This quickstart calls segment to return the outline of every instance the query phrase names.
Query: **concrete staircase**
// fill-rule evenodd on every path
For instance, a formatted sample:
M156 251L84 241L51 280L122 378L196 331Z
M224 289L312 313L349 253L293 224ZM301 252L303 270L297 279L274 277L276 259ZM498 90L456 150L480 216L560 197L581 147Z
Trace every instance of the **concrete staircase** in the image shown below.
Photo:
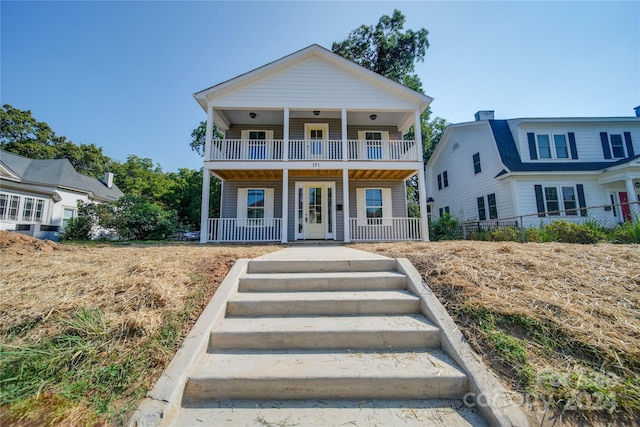
M299 255L300 249L289 248L264 257L245 261L244 267L236 265L214 297L207 309L168 368L130 425L149 425L271 425L276 426L305 425L415 425L436 424L452 426L488 425L482 415L462 403L466 393L477 390L467 374L453 358L467 365L452 348L446 333L433 322L441 322L437 315L424 316L425 298L412 283L420 280L419 276L409 278L397 260L346 248L336 248L337 252L307 249L303 257ZM491 424L504 425L513 424L490 420Z
M461 398L468 390L467 377L440 348L440 330L420 314L420 299L406 290L406 276L394 271L395 263L383 259L356 262L312 261L283 262L266 260L251 260L246 274L240 277L238 293L228 300L225 319L212 331L207 353L193 370L185 387L184 400L191 407L215 399L385 399L402 400L406 399Z

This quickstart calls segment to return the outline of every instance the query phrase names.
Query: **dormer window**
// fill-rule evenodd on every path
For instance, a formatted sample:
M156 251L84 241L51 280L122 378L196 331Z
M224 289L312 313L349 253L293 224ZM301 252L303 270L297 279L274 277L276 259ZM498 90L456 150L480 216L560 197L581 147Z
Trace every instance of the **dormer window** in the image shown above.
M570 132L567 134L541 134L527 133L530 156L530 160L574 159L578 159L578 153L574 133Z

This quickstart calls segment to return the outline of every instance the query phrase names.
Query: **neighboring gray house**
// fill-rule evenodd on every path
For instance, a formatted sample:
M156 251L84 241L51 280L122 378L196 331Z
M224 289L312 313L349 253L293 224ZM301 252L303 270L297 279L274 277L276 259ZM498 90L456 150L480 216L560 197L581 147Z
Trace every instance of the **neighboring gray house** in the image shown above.
M500 218L535 214L524 221L526 225L538 225L542 222L558 218L578 220L589 213L585 210L571 210L582 207L608 205L600 219L608 226L631 219L637 206L623 204L640 200L640 117L550 118L526 118L503 120L494 120L493 111L480 111L475 115L476 121L449 125L427 165L428 194L431 213L435 219L447 212L460 221L482 221ZM570 211L548 215L546 211Z
M76 216L77 202L112 202L123 196L122 192L113 182L113 173L106 173L104 181L78 173L67 159L39 160L28 158L0 150L0 229L11 230L39 238L57 240L68 220Z
M318 45L312 45L295 53L199 92L194 96L207 115L201 230L201 242L218 241L261 241L330 240L343 241L428 240L421 137L419 124L414 140L403 139L404 135L419 119L433 99L354 63ZM418 180L422 218L408 218L405 181L416 175ZM209 178L211 173L222 181L220 218L209 218ZM213 124L224 134L224 139L213 139Z

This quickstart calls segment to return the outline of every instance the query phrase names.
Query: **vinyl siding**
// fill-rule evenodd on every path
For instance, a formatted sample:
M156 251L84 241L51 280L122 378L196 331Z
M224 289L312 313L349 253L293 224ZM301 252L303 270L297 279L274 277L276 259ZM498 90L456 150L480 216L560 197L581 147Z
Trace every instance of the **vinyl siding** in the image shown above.
M327 123L329 126L329 139L334 140L342 140L341 119L330 118L328 119L315 119L291 118L289 133L290 139L295 140L305 139L304 129L305 123ZM242 124L232 124L225 134L225 138L230 139L241 139L241 130L274 130L274 140L283 139L283 125L264 125ZM390 140L397 140L401 139L401 134L396 127L390 126L348 126L347 131L347 138L355 140L358 139L358 131L388 131Z
M428 196L433 198L432 218L437 220L439 209L449 205L451 215L461 221L478 220L477 197L485 197L492 193L496 194L497 209L499 217L512 215L514 211L514 204L512 198L510 186L500 182L494 178L503 170L504 166L501 161L490 127L487 123L483 126L474 126L455 128L448 139L435 160L429 163L427 170L427 190ZM447 171L449 185L438 191L437 180L437 175L441 174ZM476 152L480 154L481 172L474 174L473 156Z
M524 215L537 214L537 209L534 186L539 184L543 187L557 186L575 186L582 183L584 189L585 201L586 206L600 206L610 204L609 192L627 191L622 183L605 186L599 184L596 176L581 176L577 175L572 177L547 175L547 176L520 178L515 183L516 189L518 193L518 210L516 215ZM525 226L538 226L543 222L547 222L559 219L582 221L585 219L579 216L573 217L568 216L554 217L548 217L542 218L535 215L523 219ZM612 226L621 219L613 216L612 212L607 212L600 208L597 211L598 220L605 222L605 225Z
M406 196L406 184L402 181L350 181L349 186L349 195L350 201L349 212L350 218L357 218L357 211L356 188L391 188L392 208L392 213L393 217L407 217Z
M606 132L610 134L622 134L630 131L635 154L640 154L640 120L636 123L538 123L522 123L516 127L514 121L509 122L522 162L555 162L561 163L617 161L621 158L605 160L600 137L600 132ZM564 159L543 159L535 161L531 161L529 151L527 136L528 131L537 134L567 134L572 131L575 135L578 160Z
M258 107L277 108L288 106L293 108L314 106L318 108L324 108L342 106L348 108L412 110L416 108L416 103L400 97L396 94L389 93L332 63L316 58L310 58L288 68L226 95L222 95L215 100L215 106L220 107Z
M224 201L221 212L221 218L237 218L237 204L238 188L274 188L274 218L282 218L282 181L225 181L224 184L221 197Z

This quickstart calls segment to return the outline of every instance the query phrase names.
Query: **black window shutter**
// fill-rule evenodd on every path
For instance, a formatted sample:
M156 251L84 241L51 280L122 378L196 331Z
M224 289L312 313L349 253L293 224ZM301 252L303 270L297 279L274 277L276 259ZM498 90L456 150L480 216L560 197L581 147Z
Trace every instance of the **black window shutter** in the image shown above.
M600 132L600 135L602 147L605 159L610 159L612 158L610 149L609 142L608 134L605 132Z
M578 159L577 147L576 144L575 135L573 132L569 132L568 134L570 150L572 159Z
M544 217L545 215L545 207L544 203L542 186L540 185L535 185L535 192L537 208L539 217Z
M624 137L626 144L628 157L631 158L635 156L633 145L630 132L624 132Z
M535 137L534 133L527 133L528 142L530 154L530 159L532 160L536 160L538 159L536 146Z
M577 184L577 192L578 202L581 209L580 210L580 214L583 218L587 216L587 210L585 209L586 205L585 197L584 193L584 189L582 184Z

